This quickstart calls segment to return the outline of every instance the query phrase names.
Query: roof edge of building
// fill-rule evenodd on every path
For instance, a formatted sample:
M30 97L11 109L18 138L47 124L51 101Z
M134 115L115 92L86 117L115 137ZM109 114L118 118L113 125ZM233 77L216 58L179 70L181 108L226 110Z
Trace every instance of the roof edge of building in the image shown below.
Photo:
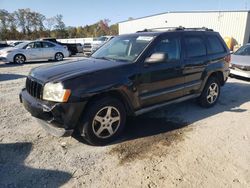
M245 12L250 13L250 10L194 10L192 11L169 11L156 14L154 14L147 16L137 18L129 20L125 20L120 22L118 22L118 24L131 21L138 20L150 17L166 14L171 13L212 13L217 12L215 13L231 12Z

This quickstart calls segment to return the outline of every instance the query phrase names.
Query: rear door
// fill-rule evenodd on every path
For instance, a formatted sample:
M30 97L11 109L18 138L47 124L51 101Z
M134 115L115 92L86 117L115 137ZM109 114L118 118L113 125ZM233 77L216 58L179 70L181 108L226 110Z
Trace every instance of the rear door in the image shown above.
M185 86L184 95L193 94L198 92L201 86L202 82L202 75L209 61L208 62L207 53L207 49L206 47L204 34L201 32L185 32L183 38L184 46L185 50L184 61L184 70L183 72L185 76Z
M139 84L138 89L139 95L139 99L142 107L148 106L159 103L178 98L183 96L183 83L184 85L183 68L181 58L181 37L175 33L168 33L170 34L160 37L158 40L150 50L148 57L149 57L154 53L165 53L168 57L166 61L162 62L158 62L151 64L144 63L141 69L141 73L139 77Z
M42 42L43 51L43 55L44 59L54 58L55 54L55 49L54 51L55 45L53 43L47 42L43 41L45 42Z

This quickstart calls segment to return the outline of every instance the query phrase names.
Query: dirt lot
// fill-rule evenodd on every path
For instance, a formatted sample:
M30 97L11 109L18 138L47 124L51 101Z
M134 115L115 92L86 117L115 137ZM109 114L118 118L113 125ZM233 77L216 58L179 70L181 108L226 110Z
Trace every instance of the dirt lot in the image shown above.
M93 147L80 142L73 138L58 138L48 135L30 115L19 102L18 95L25 82L25 77L31 68L47 63L29 63L22 66L0 64L0 187L132 187L250 187L250 82L236 79L229 79L227 84L222 90L222 94L219 102L213 109L202 109L193 101L189 101L160 110L129 120L125 133L118 142L106 147Z

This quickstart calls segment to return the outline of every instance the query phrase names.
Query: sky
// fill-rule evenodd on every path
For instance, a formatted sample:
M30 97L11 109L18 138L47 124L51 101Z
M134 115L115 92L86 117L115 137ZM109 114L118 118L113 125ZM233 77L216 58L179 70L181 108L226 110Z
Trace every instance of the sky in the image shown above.
M108 19L111 21L110 24L116 23L127 20L129 17L136 18L162 13L170 11L181 11L204 10L243 10L250 9L250 0L208 0L204 1L200 0L125 0L121 1L117 0L0 0L0 9L5 9L10 12L23 8L29 8L34 11L41 13L47 17L51 17L58 14L62 14L64 23L68 26L82 26L92 24L97 22L102 19Z

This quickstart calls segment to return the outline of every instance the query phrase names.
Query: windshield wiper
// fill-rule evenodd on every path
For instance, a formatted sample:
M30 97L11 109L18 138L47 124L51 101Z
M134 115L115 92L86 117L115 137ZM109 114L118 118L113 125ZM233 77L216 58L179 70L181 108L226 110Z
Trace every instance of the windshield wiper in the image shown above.
M99 59L108 60L115 61L115 59L106 57L93 57L91 58Z
M119 59L107 57L93 57L91 58L100 59L112 61L117 61L115 62L119 61L123 62L127 62L130 60L123 59Z

